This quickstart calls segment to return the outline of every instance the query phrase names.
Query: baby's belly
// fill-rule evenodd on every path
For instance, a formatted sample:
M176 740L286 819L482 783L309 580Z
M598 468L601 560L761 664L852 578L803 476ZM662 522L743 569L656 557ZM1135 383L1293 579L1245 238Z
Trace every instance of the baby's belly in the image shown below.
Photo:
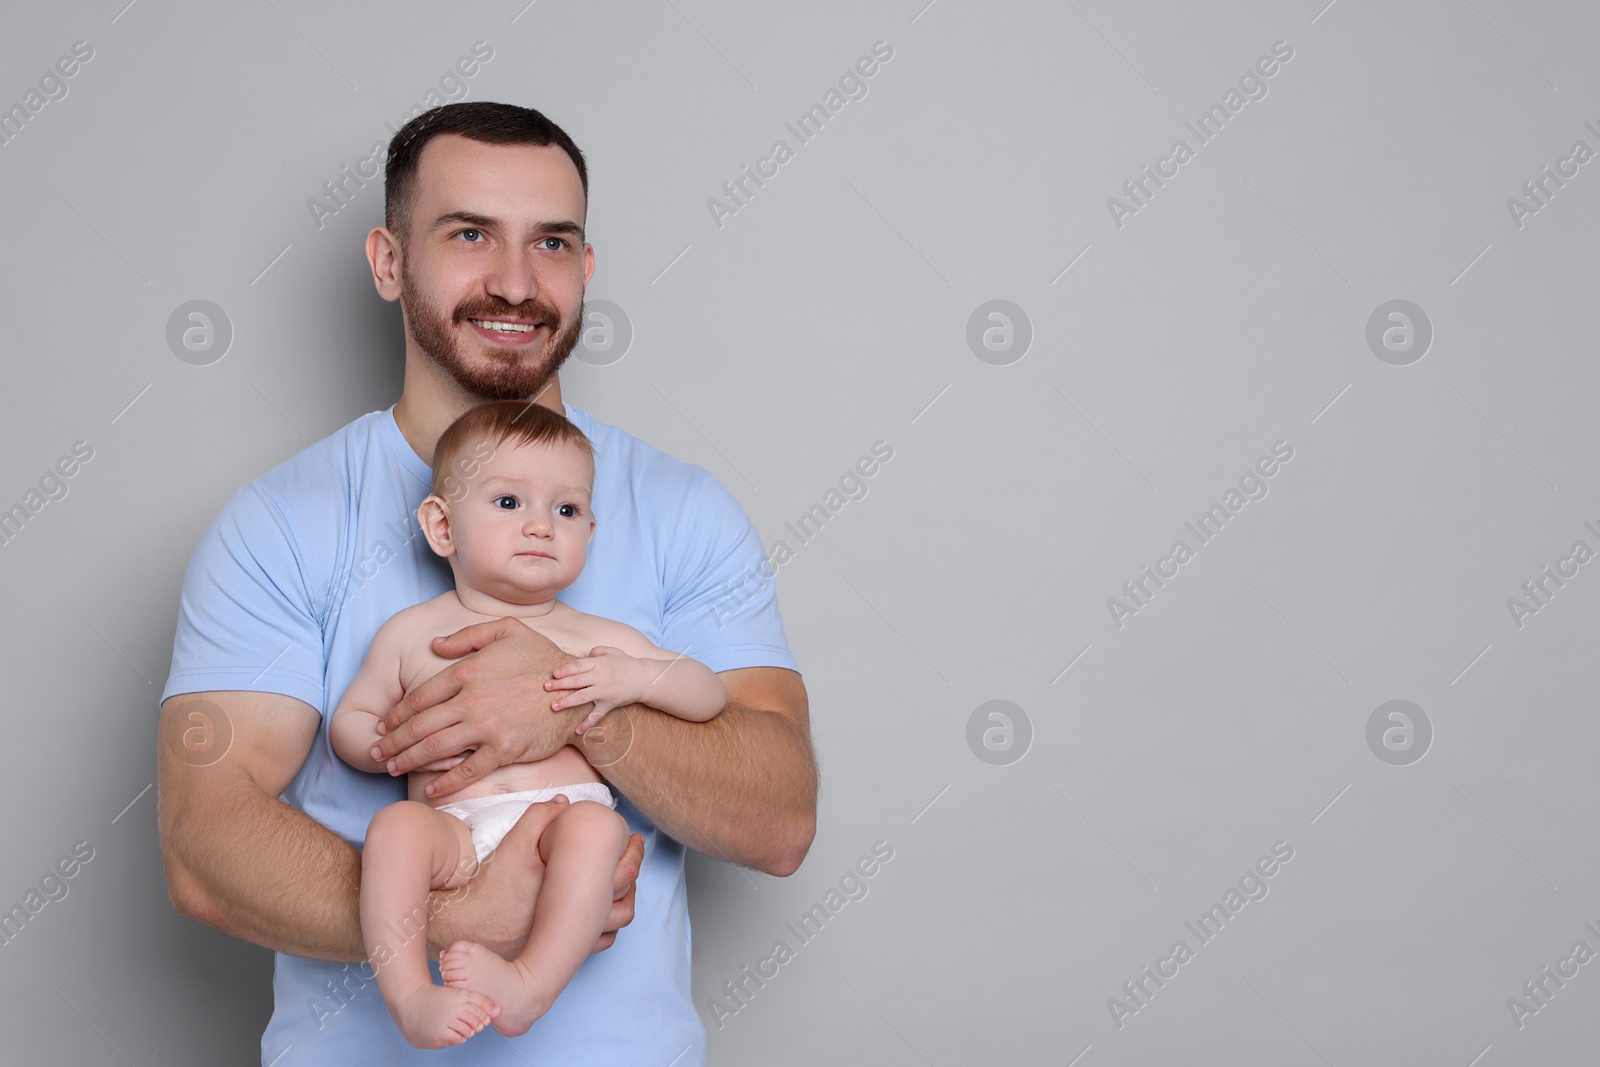
M414 772L409 775L408 791L410 799L436 807L440 805L491 795L526 791L585 782L599 782L603 779L573 747L565 746L552 756L536 762L511 764L498 768L462 790L440 798L430 798L423 791L426 784L444 772Z

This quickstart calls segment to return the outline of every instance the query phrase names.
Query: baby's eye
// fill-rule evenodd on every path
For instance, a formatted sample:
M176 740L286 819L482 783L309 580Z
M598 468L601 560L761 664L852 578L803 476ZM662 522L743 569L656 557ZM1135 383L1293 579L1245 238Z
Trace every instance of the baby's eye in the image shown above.
M576 506L572 504L563 504L558 506L557 511L560 516L566 518L576 517L578 510Z
M511 510L516 508L518 503L517 498L511 495L502 495L494 499L493 505L504 510Z

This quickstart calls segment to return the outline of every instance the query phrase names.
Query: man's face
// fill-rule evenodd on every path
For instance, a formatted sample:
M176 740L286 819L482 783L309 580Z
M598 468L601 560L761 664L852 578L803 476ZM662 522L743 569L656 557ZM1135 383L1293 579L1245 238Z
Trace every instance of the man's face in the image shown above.
M576 580L582 571L595 523L591 512L592 460L580 449L568 443L514 444L504 441L481 466L461 498L448 504L450 541L454 549L456 582L510 603L537 603L549 599Z
M420 351L477 400L522 399L538 395L574 348L581 334L584 287L593 268L592 250L583 242L584 196L575 165L557 146L497 146L448 133L430 140L421 153L409 226L400 263L401 301L408 331Z

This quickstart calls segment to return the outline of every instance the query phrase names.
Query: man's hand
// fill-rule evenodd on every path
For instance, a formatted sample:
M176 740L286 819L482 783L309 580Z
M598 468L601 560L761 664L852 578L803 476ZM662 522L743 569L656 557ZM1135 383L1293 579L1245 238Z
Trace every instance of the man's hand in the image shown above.
M569 802L563 797L530 806L464 889L433 894L427 946L431 957L456 940L465 939L479 942L510 961L521 954L529 932L535 907L530 907L541 888L545 869L537 847L541 834ZM619 929L629 924L634 916L636 882L644 856L643 837L633 834L615 872L613 904L604 930L593 951L597 952L612 946Z
M550 703L552 711L592 703L593 709L574 729L580 735L597 724L608 712L617 707L641 701L654 673L643 662L620 649L608 646L595 646L588 655L557 666L551 679L543 684L546 691L557 692L558 698Z
M587 705L552 712L544 683L559 665L572 659L543 636L516 619L510 617L470 626L433 642L433 650L443 658L463 658L414 688L380 720L378 749L391 775L405 774L454 755L473 750L461 763L425 786L429 797L447 796L500 766L543 759L576 740L575 727L589 714Z

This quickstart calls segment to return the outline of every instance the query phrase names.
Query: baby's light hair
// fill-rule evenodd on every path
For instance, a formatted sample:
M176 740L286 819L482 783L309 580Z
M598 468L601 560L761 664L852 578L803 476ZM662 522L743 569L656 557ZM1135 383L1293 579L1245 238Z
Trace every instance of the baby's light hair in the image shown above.
M562 414L530 401L504 400L484 403L466 411L444 431L436 445L433 464L432 493L449 501L461 495L462 475L469 477L476 472L477 464L467 458L471 445L482 440L494 448L509 441L514 444L568 444L579 449L593 462L593 446L585 434Z

